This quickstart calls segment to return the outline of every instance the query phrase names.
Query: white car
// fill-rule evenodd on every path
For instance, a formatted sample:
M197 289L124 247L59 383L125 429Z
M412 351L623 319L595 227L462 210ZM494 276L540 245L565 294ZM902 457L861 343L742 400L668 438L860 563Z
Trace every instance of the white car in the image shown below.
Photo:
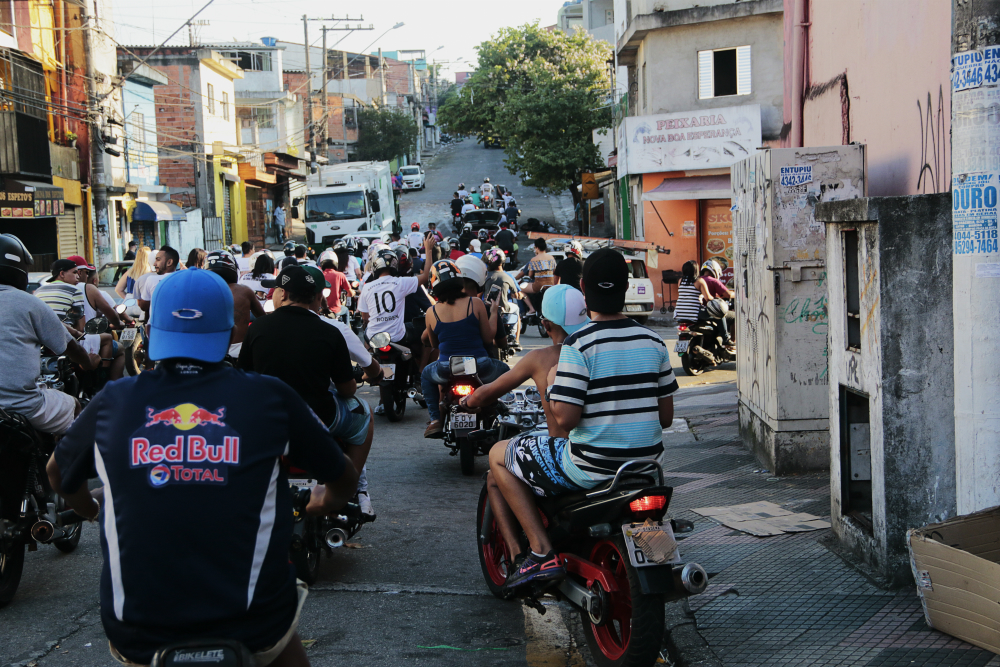
M402 177L403 183L402 190L423 190L425 187L425 174L421 166L417 165L411 166L404 166L399 169L399 173Z
M624 313L640 324L644 324L653 313L654 307L654 294L652 281L648 278L644 254L634 254L627 252L623 252L631 274L629 280L629 287L627 292ZM565 257L565 246L569 239L565 241L554 239L548 241L550 254L555 258L557 262ZM592 243L584 243L584 260L593 251L597 250L599 246Z

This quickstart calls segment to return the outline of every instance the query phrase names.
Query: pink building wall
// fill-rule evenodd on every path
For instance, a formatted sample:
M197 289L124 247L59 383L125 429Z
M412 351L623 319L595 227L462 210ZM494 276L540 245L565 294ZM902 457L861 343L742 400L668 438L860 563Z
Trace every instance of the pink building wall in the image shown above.
M950 83L951 1L947 0L908 0L902 3L878 0L785 0L785 84L802 81L801 126L802 146L838 145L853 142L867 144L869 196L909 195L950 190ZM793 128L796 104L786 105L786 127ZM805 44L805 53L794 53L798 43ZM789 131L789 142L795 144L796 131Z

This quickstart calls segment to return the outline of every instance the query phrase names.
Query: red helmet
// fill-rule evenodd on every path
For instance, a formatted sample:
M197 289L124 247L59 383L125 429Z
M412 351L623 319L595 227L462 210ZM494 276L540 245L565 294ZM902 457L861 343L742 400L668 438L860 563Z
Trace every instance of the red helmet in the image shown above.
M413 222L412 224L411 222L411 231L419 231L421 225L417 222Z

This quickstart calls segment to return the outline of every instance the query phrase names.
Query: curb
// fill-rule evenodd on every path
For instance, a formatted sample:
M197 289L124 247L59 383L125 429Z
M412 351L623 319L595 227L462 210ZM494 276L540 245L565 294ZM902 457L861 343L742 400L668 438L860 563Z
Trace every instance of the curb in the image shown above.
M665 623L664 644L674 664L680 667L723 667L723 663L697 630L695 617L686 600L665 604Z

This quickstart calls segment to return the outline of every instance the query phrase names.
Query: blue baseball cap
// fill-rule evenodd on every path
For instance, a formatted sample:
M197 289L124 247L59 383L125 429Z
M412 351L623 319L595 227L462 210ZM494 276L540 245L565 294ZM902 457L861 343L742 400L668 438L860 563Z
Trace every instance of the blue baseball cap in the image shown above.
M215 272L184 270L172 273L158 283L153 292L151 307L149 357L153 360L176 358L186 358L207 362L220 362L227 353L234 323L234 303L230 287Z
M545 289L542 305L542 315L545 319L558 325L570 336L591 322L587 314L587 309L583 294L578 290L566 284L559 284Z

